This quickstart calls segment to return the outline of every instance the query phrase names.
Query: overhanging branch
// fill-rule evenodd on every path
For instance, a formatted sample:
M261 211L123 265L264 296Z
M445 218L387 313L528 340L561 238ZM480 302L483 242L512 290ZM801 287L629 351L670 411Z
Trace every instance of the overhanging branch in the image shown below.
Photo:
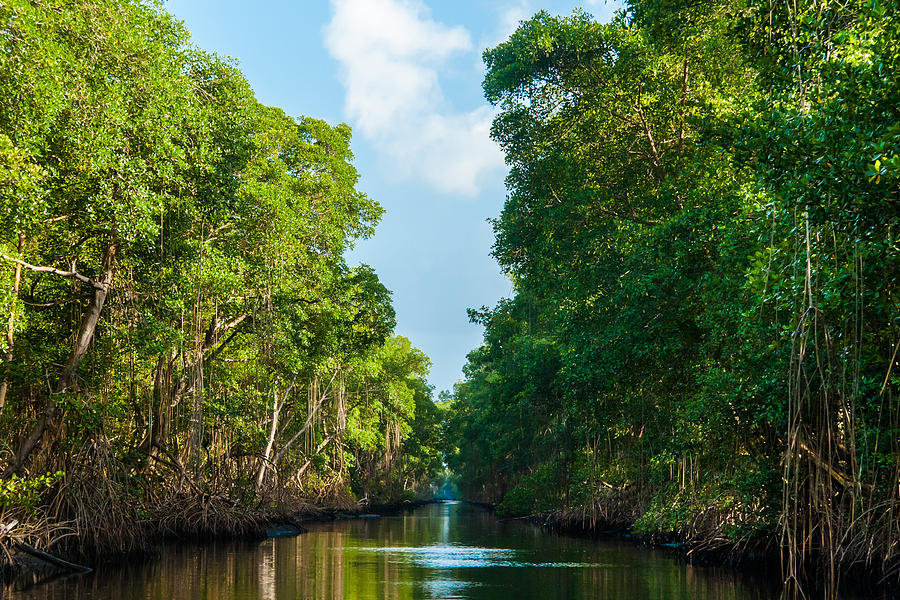
M108 288L106 284L97 281L81 274L75 271L64 271L53 267L37 266L9 256L0 253L0 258L21 266L29 270L36 272L49 273L63 277L75 279L89 285L98 290L107 290Z

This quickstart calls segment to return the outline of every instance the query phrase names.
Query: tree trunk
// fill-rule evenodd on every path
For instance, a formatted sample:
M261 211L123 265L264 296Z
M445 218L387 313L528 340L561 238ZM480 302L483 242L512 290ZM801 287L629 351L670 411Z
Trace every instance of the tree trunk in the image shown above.
M171 380L172 360L161 353L159 357L154 377L151 412L146 433L138 448L142 453L150 455L161 448L167 434L167 406L171 401L173 392L170 388Z
M200 376L203 367L197 366L204 361L212 361L219 355L227 344L241 331L237 328L251 315L245 314L223 325L214 317L204 336L204 341L201 349L187 367L183 368L177 380L174 375L174 362L176 357L163 355L159 357L154 379L152 415L147 430L137 449L147 455L154 455L156 450L161 450L166 439L170 416L168 407L178 405L184 397L200 385ZM220 335L227 332L228 336L214 347Z
M102 287L95 290L82 321L75 346L60 376L55 393L60 394L73 390L76 385L76 379L77 369L85 355L91 342L101 313L112 284L117 243L111 243L107 248L103 261L103 273L99 281Z
M202 383L203 363L213 361L223 350L227 344L233 340L240 331L239 326L252 315L248 313L242 315L227 323L221 324L215 315L212 320L204 335L204 341L188 366L182 370L182 374L173 394L172 403L179 404L184 397L191 393ZM227 337L219 343L218 339L227 332ZM218 343L215 349L213 346Z
M90 345L101 313L112 284L118 241L113 241L106 249L103 261L103 271L83 317L74 347L60 376L54 393L48 397L43 414L22 444L12 462L3 474L7 476L19 471L31 453L39 444L51 422L58 416L59 408L53 396L75 390L77 370Z
M328 393L336 377L340 371L339 367L333 375L328 385L318 398L313 406L310 410L306 420L303 426L282 448L277 452L272 460L272 464L277 464L281 458L293 445L298 439L308 431L313 423L318 411L328 396Z
M273 393L274 397L273 404L273 409L269 435L261 464L258 472L256 485L257 491L261 490L265 476L268 470L269 461L277 432L278 428L280 412L284 402L279 403L277 388Z
M7 351L5 357L6 366L4 368L4 373L3 380L0 384L0 416L4 407L7 394L9 372L13 357L14 335L18 294L20 286L22 270L22 265L16 264L14 270L13 299L13 304L10 313L6 335L7 341ZM24 251L25 245L25 234L20 232L18 244L18 253L21 258Z
M294 476L299 484L301 480L302 476L311 464L314 457L324 450L325 447L334 439L335 435L333 434L327 435L317 446L312 454L308 457L306 459L304 463L298 470Z

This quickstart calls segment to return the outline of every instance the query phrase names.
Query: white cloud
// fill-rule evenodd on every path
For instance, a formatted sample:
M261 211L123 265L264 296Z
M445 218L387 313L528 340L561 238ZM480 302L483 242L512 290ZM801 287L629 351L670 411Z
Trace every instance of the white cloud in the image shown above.
M428 8L419 0L330 0L335 14L324 30L326 48L342 67L342 80L346 91L345 110L353 125L391 161L391 168L403 178L418 177L442 192L475 196L484 177L503 165L502 153L488 135L493 111L486 106L470 111L453 110L441 90L439 76L442 68L457 54L475 52L469 31L462 27L450 27L432 20Z
M534 12L528 0L520 0L506 6L502 9L498 31L495 36L494 45L507 40L511 34L517 30L520 22L531 17Z
M493 48L506 41L518 28L521 21L529 19L535 12L532 8L532 0L511 0L492 7L496 17L496 24L493 29L485 33L478 44L482 49ZM483 78L486 69L481 55L474 56L475 71Z
M623 0L586 0L586 6L595 19L603 23L607 23L611 21L616 11L625 8Z

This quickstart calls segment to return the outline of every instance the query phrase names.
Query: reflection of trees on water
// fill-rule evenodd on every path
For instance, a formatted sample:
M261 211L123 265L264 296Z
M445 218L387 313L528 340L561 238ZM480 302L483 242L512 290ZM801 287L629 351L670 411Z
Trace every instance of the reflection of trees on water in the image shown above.
M50 584L23 595L13 593L11 600L41 598L51 600L192 600L199 598L222 600L413 600L462 596L476 600L553 600L591 598L663 598L674 600L761 600L772 596L771 590L744 585L733 572L696 568L680 563L666 553L620 541L603 541L555 535L518 521L498 523L489 513L464 505L437 505L393 518L347 520L312 526L310 532L294 538L269 539L260 543L219 543L202 546L168 546L156 561L124 569L101 571L87 577ZM596 567L538 566L550 563L561 565L592 564Z

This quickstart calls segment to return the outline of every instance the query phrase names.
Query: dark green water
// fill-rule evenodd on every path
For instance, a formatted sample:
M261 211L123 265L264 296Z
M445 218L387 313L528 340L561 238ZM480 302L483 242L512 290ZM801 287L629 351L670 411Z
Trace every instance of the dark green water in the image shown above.
M260 543L219 543L200 546L168 546L157 560L130 568L105 570L12 592L9 598L48 599L247 600L416 599L553 600L560 599L759 600L779 597L777 591L747 580L734 572L693 567L673 559L666 551L652 550L621 541L603 541L555 535L521 522L500 522L482 509L463 504L437 504L400 516L349 520L310 526L310 532L293 538L270 539Z

